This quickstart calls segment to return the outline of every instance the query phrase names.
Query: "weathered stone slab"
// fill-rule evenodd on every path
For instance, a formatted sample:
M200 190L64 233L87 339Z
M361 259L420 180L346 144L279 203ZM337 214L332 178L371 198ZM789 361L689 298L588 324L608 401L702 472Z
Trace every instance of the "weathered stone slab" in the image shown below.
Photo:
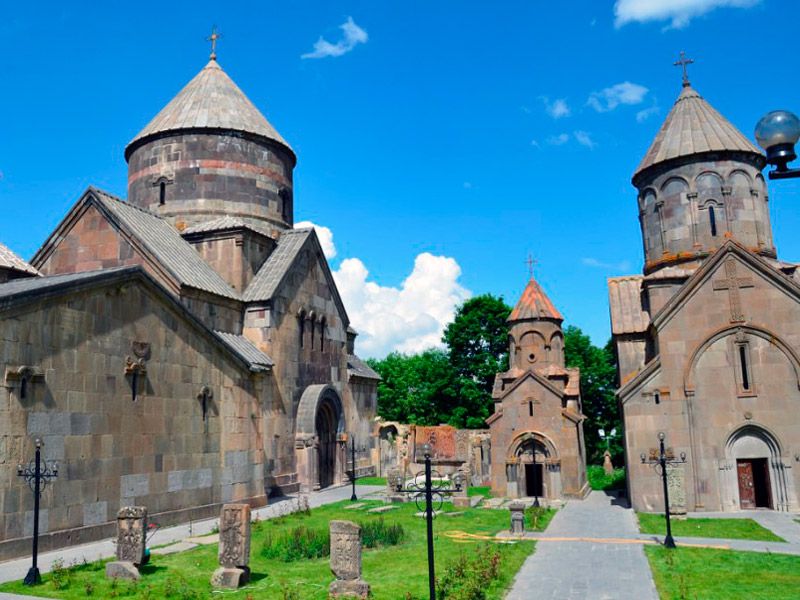
M138 506L124 507L119 510L117 517L117 545L116 552L117 560L123 562L129 562L137 566L141 565L144 561L146 541L146 532L148 524L146 507Z
M235 589L247 583L250 575L249 568L221 567L214 572L211 579L211 583L214 588L220 588Z
M330 524L330 567L337 579L348 580L358 580L361 575L361 527L351 521L333 520Z
M369 513L382 513L397 509L398 507L397 506L389 505L384 505L386 506L381 506L373 508L372 508L366 511Z
M356 502L358 503L351 504L343 508L346 510L357 510L362 508L367 505L364 503Z
M225 504L221 509L219 539L219 561L221 566L231 568L235 567L242 568L249 566L250 548L250 506L246 504Z
M514 502L509 505L511 520L510 532L515 535L522 535L525 531L525 526L524 522L525 518L525 512L526 505L521 502Z
M670 505L670 514L683 515L687 512L686 500L685 477L685 471L683 465L667 465L667 482Z
M368 583L360 580L334 580L329 587L329 593L332 598L352 598L367 599L370 594L370 587Z
M133 563L128 561L113 561L106 564L105 573L106 578L111 579L122 579L138 581L141 577L139 571Z

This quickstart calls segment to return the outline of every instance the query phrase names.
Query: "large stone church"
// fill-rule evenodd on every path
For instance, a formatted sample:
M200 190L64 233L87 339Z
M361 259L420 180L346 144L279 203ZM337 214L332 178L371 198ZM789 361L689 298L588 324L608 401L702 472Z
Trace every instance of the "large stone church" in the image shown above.
M42 549L108 536L120 506L144 505L160 525L212 516L225 501L265 504L270 493L318 489L345 481L346 441L353 434L359 442L358 469L369 472L370 433L375 414L377 375L354 354L355 334L314 230L293 228L293 150L220 67L213 58L128 145L124 154L129 168L127 201L91 187L82 195L28 263L0 245L0 331L3 384L0 388L0 559L28 551L32 529L32 494L15 469L34 455L34 438L43 439L45 458L59 461L59 475L42 496Z
M635 510L663 511L663 494L659 474L639 459L641 453L649 457L663 431L674 456L686 453L686 463L669 470L672 510L723 511L758 508L797 511L800 485L800 271L797 264L778 260L770 223L768 190L762 172L766 160L756 147L712 106L685 79L682 91L633 177L645 255L643 274L609 279L611 323L619 361L620 388L618 393L624 424L630 495Z

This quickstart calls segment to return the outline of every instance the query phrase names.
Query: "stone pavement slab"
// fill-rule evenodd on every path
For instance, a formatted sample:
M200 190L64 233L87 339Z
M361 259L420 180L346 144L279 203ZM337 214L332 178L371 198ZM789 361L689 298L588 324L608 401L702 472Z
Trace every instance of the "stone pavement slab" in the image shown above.
M554 541L538 542L535 553L528 557L517 575L506 600L527 600L533 597L544 600L658 600L657 593L642 545L633 539L622 539L620 543L610 544L596 541ZM571 500L556 514L542 538L633 538L639 534L634 513L615 498L595 490L584 500Z
M64 548L39 554L38 566L42 573L49 572L54 562L60 559L67 566L73 563L91 562L113 557L117 549L110 539ZM159 529L148 543L148 547L168 545L183 541L194 536L201 536L212 533L218 524L218 518L212 518ZM352 491L350 485L333 488L328 488L308 495L309 507L314 508L342 500L349 499ZM0 563L0 583L17 579L22 580L30 567L31 561L30 556ZM253 517L262 520L278 517L287 513L287 503L297 502L295 495L271 500L271 505L252 511ZM357 495L361 497L383 491L385 486L357 486ZM6 599L0 594L0 600ZM31 599L31 595L23 598Z

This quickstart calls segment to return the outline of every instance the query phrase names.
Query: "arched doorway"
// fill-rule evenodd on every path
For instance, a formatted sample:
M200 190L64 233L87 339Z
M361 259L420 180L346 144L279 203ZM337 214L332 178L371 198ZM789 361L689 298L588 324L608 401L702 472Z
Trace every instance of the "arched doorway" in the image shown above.
M775 437L763 428L756 425L747 425L734 432L728 440L727 448L732 474L729 480L729 492L739 509L747 510L760 508L786 510L788 505L788 494L787 481L779 445Z
M344 477L344 462L345 456L344 435L344 412L341 399L337 391L332 385L318 384L307 387L300 399L297 411L295 439L298 479L301 491L307 492L343 482Z
M560 462L555 447L550 440L540 434L532 432L526 432L517 437L511 445L506 465L507 485L507 496L512 497L525 497L558 498L561 493Z

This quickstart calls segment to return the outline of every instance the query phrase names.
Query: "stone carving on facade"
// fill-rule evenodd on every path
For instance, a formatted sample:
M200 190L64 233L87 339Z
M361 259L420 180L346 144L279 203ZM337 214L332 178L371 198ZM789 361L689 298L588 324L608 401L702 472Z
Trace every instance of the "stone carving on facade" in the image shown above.
M361 527L353 522L340 520L330 521L330 569L337 578L329 585L329 593L332 598L352 597L366 599L370 593L370 585L361 579L362 561L361 538Z
M678 515L686 514L687 510L686 500L685 471L683 465L667 465L667 484L670 502L670 513Z
M249 504L224 504L221 510L219 525L219 542L218 557L220 566L214 573L211 580L212 586L218 588L230 588L235 589L249 581L250 535L251 526L250 521L251 510Z
M144 563L145 557L147 522L147 507L137 506L135 507L124 507L119 510L117 517L116 561L109 562L106 566L106 577L114 579L126 579L137 580L141 577L138 568Z

